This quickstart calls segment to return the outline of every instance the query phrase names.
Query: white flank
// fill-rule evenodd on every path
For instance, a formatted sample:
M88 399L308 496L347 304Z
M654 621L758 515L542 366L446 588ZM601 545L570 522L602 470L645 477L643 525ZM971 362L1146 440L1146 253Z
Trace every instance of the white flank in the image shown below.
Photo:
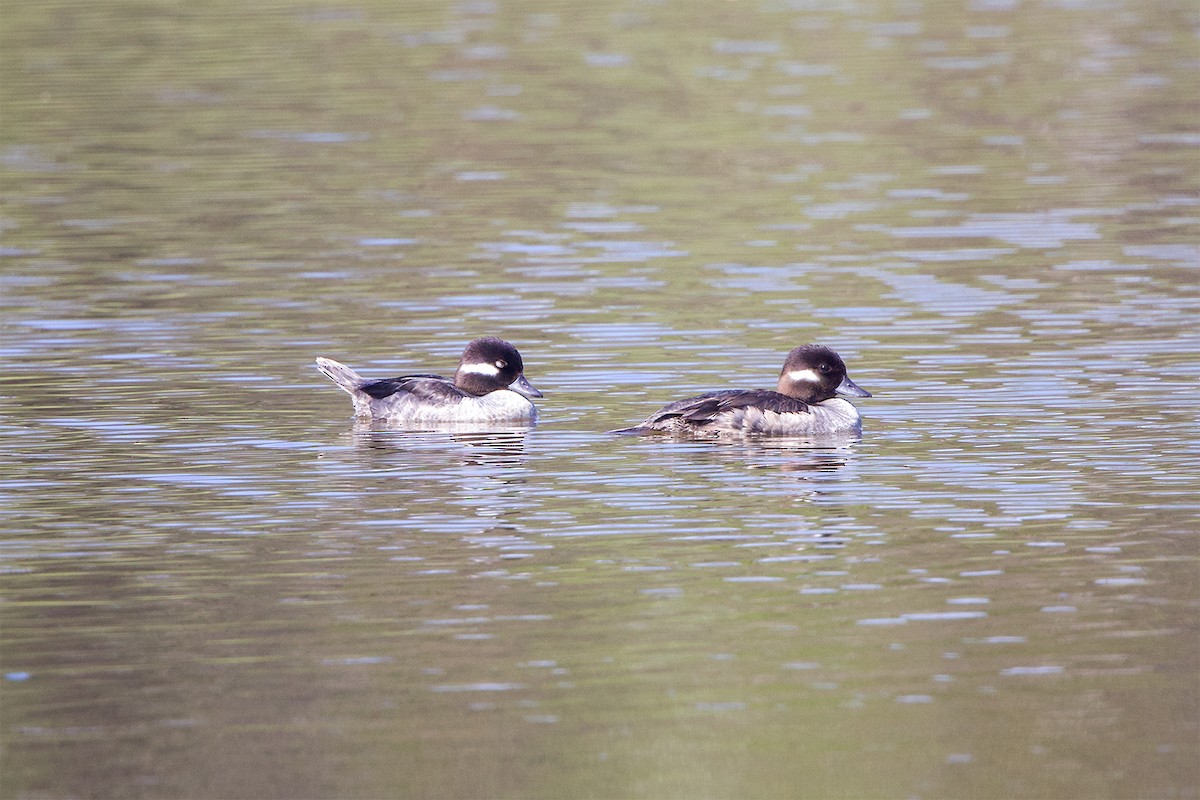
M815 383L820 383L821 379L815 371L811 369L805 369L803 370L795 370L788 373L789 380L798 382L805 381Z
M498 375L500 371L494 364L488 363L474 363L470 364L462 364L458 369L459 372L480 374L494 377Z

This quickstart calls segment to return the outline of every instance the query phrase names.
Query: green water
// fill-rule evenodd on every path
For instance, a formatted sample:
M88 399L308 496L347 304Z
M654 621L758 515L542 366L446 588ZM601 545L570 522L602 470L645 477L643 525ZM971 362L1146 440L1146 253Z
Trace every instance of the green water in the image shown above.
M105 2L6 4L0 15L0 433L5 467L0 479L0 796L10 797L1196 798L1200 708L1196 502L1200 191L1200 15L1191 3L513 2L201 5ZM834 346L864 389L862 441L685 442L606 435L669 401L712 388L773 386L785 352L809 340ZM354 430L347 398L313 368L315 355L337 358L371 377L452 370L465 341L487 333L513 340L543 398L535 430L460 434Z

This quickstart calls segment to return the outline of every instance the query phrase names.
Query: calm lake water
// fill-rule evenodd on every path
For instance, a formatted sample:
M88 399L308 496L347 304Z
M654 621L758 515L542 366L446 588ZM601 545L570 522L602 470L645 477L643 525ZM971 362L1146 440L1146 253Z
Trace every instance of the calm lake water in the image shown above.
M1193 2L971 0L967 3L635 0L578 2L51 3L6 6L0 33L0 211L3 329L0 737L3 798L1195 798L1200 796L1200 425L1200 12ZM810 340L835 347L868 398L862 440L703 442L607 435L670 400L717 387L772 387L786 351ZM466 340L489 333L514 341L544 398L536 429L430 433L354 429L348 399L314 369L315 355L338 358L372 377L452 369Z

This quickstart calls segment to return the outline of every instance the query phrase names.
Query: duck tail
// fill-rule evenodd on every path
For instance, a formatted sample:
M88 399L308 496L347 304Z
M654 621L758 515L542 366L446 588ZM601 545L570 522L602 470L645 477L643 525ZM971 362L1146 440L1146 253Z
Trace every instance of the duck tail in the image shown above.
M334 360L322 357L316 357L316 363L319 370L345 391L353 396L360 394L360 388L364 382L360 375L350 368Z

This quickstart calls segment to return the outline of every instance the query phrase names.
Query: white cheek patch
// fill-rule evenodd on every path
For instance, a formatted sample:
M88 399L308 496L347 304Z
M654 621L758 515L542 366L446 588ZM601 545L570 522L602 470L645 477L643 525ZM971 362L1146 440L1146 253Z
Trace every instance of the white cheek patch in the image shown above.
M473 363L469 364L462 364L457 371L464 373L471 373L494 377L499 375L500 371L494 364L488 363Z
M795 382L801 382L822 383L821 379L817 373L811 369L805 369L801 370L795 370L788 373L788 378Z

